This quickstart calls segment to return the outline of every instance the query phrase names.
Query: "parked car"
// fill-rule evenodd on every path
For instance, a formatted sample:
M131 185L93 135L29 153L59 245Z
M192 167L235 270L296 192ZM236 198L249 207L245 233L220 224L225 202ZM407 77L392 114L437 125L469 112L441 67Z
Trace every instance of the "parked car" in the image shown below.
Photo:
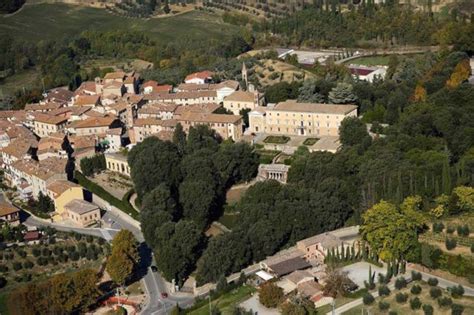
M167 298L168 296L168 294L164 292L162 292L161 295L162 298Z
M153 272L157 272L158 270L158 268L157 267L153 265L152 267L151 265L151 269Z

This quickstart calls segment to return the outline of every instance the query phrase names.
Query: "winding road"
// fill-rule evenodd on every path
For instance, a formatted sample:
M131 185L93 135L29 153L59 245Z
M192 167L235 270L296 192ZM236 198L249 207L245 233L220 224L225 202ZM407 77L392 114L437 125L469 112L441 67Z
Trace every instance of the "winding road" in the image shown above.
M145 244L143 235L139 227L139 223L123 213L117 213L118 210L110 206L103 216L103 221L111 228L85 228L75 227L58 223L52 223L40 218L34 216L26 211L22 210L21 215L22 222L27 226L43 227L48 226L53 227L59 231L72 232L104 238L108 241L111 241L116 233L122 229L126 229L132 232L139 242L141 261L140 275L147 297L146 302L139 314L147 315L168 314L177 304L183 308L191 306L194 302L194 298L191 294L179 293L172 293L168 291L169 286L159 272L153 272L150 266L155 264L152 251ZM0 201L5 199L3 193L0 193ZM162 298L163 293L167 293L167 298Z

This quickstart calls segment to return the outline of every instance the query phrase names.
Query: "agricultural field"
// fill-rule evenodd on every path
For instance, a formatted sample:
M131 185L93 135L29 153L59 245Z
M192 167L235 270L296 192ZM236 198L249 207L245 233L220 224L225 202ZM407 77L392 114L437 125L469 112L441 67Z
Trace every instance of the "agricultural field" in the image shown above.
M301 81L311 79L316 77L316 75L306 70L302 69L290 64L277 60L261 60L262 64L260 65L256 65L254 69L257 78L262 86L267 86L275 84L281 82L288 82Z
M158 41L170 41L177 37L188 36L195 40L212 37L221 38L236 31L237 27L224 23L219 16L201 11L194 11L176 16L154 19L147 19L127 18L114 15L102 9L60 4L38 4L26 6L16 14L6 17L0 17L0 36L10 35L35 42L46 39L58 39L73 36L85 30L102 30L106 31L121 30L129 30L143 32Z
M4 306L2 302L5 298L4 293L11 292L11 289L33 281L43 280L54 275L59 273L75 271L79 269L88 268L99 269L109 251L109 245L103 239L99 239L91 236L83 236L78 234L59 232L53 232L43 236L40 244L21 246L17 244L0 250L0 268L2 279L6 280L6 285L0 291L0 312Z
M26 70L22 72L17 73L4 79L5 80L0 80L0 98L5 95L12 95L18 90L26 89L30 89L36 87L38 82L39 77L39 73L33 69L29 69L31 70Z
M361 305L342 314L347 315L374 314L388 314L388 310L396 312L396 314L426 314L423 310L423 305L431 305L435 311L434 314L446 315L453 314L462 314L460 313L452 313L451 304L461 305L464 309L463 314L474 314L474 298L468 297L453 298L447 290L439 289L441 294L440 297L433 298L430 293L430 289L432 289L426 282L420 281L415 281L414 283L410 283L407 287L401 290L392 290L388 296L376 298L374 302L370 305ZM407 300L404 302L397 301L396 296L399 292L407 295ZM418 298L421 303L418 308L412 308L410 301L415 299ZM381 311L379 307L379 302L388 303L389 305L388 309ZM420 287L422 291L417 294L413 293L412 288L415 285ZM448 301L445 303L439 301L443 298Z

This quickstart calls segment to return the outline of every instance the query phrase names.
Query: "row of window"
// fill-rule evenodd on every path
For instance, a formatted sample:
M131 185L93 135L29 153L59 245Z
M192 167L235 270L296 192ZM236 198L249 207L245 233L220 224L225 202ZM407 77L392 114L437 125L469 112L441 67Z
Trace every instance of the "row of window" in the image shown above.
M339 120L343 119L344 116L340 116L338 115L334 117ZM312 114L307 114L307 117L310 118L312 117ZM296 117L296 115L297 114L293 113L292 117ZM303 118L304 116L304 114L300 114L300 117ZM270 116L272 116L272 113L270 112L267 114ZM326 115L326 118L328 119L331 117L328 115ZM280 112L279 114L277 111L276 116L280 116ZM319 116L320 115L316 114L316 118L319 118ZM288 113L287 114L286 112L285 117L288 117ZM320 116L323 117L323 115Z

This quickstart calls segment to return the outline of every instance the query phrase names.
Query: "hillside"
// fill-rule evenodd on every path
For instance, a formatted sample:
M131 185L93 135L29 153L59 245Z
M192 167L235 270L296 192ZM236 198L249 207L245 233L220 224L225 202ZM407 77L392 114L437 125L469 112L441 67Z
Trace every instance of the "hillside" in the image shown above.
M105 10L96 8L78 6L56 3L58 4L47 4L27 5L14 15L0 17L0 36L10 35L22 39L37 41L44 39L55 39L72 36L86 30L101 30L105 31L122 30L142 31L152 38L158 40L169 41L177 37L189 36L197 40L210 37L219 38L233 34L237 27L223 23L219 17L210 13L199 11L195 11L167 18L153 19L147 19L127 18L111 14Z

